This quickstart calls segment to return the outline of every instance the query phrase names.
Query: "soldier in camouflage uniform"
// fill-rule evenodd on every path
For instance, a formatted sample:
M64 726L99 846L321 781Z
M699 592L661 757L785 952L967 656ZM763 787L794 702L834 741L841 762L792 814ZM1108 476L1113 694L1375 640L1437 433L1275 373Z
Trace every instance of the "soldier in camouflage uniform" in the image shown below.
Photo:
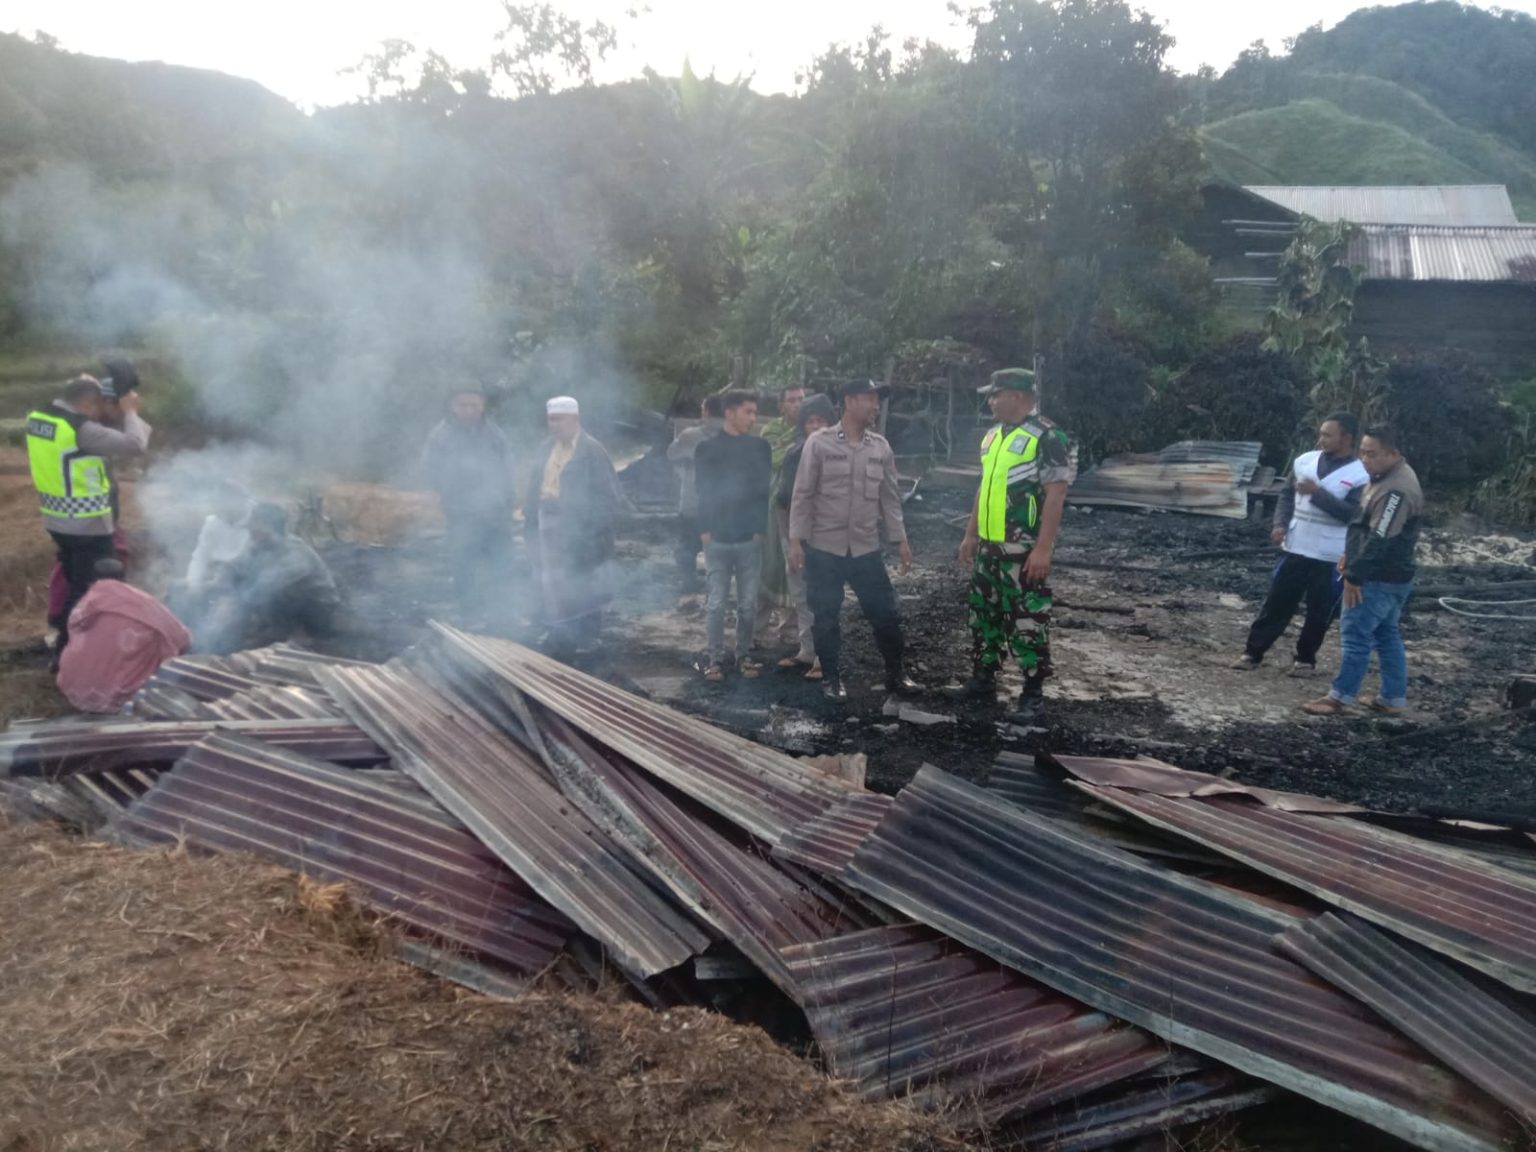
M1075 475L1074 455L1066 435L1035 410L1035 375L1027 369L1007 369L993 374L983 391L998 422L987 434L981 446L982 478L960 553L961 563L972 571L969 595L969 621L973 639L973 674L956 695L995 699L997 670L1010 653L1024 673L1024 688L1015 714L1026 721L1040 718L1044 680L1052 674L1049 645L1051 594L1048 584L1052 553L1065 502L1067 487Z

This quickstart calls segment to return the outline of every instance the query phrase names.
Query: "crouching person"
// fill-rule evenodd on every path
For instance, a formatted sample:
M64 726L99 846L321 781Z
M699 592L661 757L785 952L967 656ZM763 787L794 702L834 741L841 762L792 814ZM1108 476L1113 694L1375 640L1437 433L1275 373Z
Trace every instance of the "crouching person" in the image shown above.
M320 556L305 542L287 531L287 513L279 506L264 503L253 509L248 520L249 541L244 551L226 567L216 581L208 611L196 638L196 647L201 652L229 653L286 641L301 632L314 639L331 634L340 600L333 576Z
M85 713L115 713L149 680L163 663L185 652L191 644L191 633L164 605L148 594L124 582L125 567L116 558L97 561L90 587L68 618L70 642L61 655L57 685L72 706Z

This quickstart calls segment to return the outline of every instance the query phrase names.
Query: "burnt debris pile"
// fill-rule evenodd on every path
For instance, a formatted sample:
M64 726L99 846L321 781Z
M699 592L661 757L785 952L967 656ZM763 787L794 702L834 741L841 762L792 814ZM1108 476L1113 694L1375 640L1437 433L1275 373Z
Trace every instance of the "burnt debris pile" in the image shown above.
M807 1023L828 1069L865 1095L947 1112L1000 1147L1107 1148L1296 1094L1427 1149L1528 1150L1536 1117L1536 842L1520 831L1398 819L1314 797L1257 789L1148 760L1003 756L982 788L929 766L894 797L668 709L514 644L435 625L430 641L384 665L337 661L285 646L228 658L185 658L167 664L118 719L18 724L0 736L0 793L14 808L64 818L126 843L254 854L350 892L396 925L401 958L492 995L512 995L534 977L580 981L615 976L651 1005L712 1004L764 1018L778 1008Z

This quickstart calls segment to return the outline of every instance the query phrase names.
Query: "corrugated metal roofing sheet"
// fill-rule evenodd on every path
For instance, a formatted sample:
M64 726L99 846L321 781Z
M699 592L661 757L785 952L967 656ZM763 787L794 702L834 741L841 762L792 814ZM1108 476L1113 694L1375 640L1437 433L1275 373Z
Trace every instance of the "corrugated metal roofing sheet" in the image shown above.
M116 835L133 842L174 843L183 840L212 851L248 851L327 883L346 882L365 903L410 927L499 963L521 976L535 974L551 964L573 929L432 799L415 787L385 786L374 774L340 769L236 736L215 734L197 745L116 820Z
M773 849L774 857L810 868L830 877L837 877L850 861L858 847L884 816L893 802L890 797L877 793L867 792L852 795L834 804L823 813L785 835Z
M874 929L786 950L785 957L802 994L802 1004L827 1064L834 1075L854 1081L865 1098L899 1097L929 1109L956 1105L975 1112L979 1125L994 1125L1165 1064L1172 1052L1161 1040L1080 1004L928 929L912 925Z
M1329 913L1286 931L1279 939L1281 950L1326 980L1360 1000L1454 1068L1514 1110L1536 1135L1536 1015L1509 997L1496 996L1432 953L1400 940L1352 916Z
M1183 1076L1171 1081L1147 1078L1150 1082L1140 1085L1116 1085L1088 1099L1066 1103L1045 1116L1031 1117L1007 1135L1022 1143L1007 1146L1035 1152L1085 1152L1112 1147L1129 1146L1129 1141L1153 1137L1152 1147L1178 1148L1203 1146L1198 1138L1182 1144L1175 1134L1182 1127L1203 1122L1278 1098L1280 1091L1221 1069Z
M434 690L417 675L396 667L321 669L322 684L355 720L389 748L395 763L460 820L533 889L611 951L617 963L644 979L676 966L707 947L711 939L638 874L608 837L556 789L537 762L472 709Z
M1147 462L1110 459L1091 470L1080 473L1069 489L1068 502L1079 504L1134 507L1155 507L1195 514L1245 519L1248 505L1247 495L1231 465L1220 462L1207 464Z
M1536 226L1497 228L1448 228L1366 225L1350 244L1348 262L1363 268L1367 280L1536 284Z
M321 720L232 720L138 723L122 720L81 721L71 720L13 727L0 735L0 775L62 775L82 771L99 771L146 764L169 764L185 753L191 746L218 729L259 737L266 742L323 760L344 764L375 765L388 757L372 739L347 719Z
M1516 1135L1502 1107L1342 994L1273 950L1273 937L1296 920L1074 834L1048 818L1033 816L943 772L925 766L858 853L843 882L1074 998L1188 1048L1364 1120L1424 1148L1445 1152L1511 1148Z
M1277 811L1240 798L1173 799L1119 789L1079 784L1086 792L1165 830L1186 836L1247 865L1468 964L1523 991L1536 992L1536 879L1499 868L1453 850L1346 817L1311 816Z
M778 869L749 835L619 758L596 750L564 719L531 704L528 715L538 725L539 745L563 792L628 853L632 862L698 917L715 928L761 971L794 998L799 993L779 952L789 946L816 941L872 923L868 917L851 919L842 907L822 900Z
M767 842L776 844L789 830L817 816L834 802L858 791L783 754L631 694L512 642L469 635L439 624L433 624L457 659L473 661L546 707L575 721L589 737Z
M1505 185L1489 185L1364 186L1245 186L1245 190L1294 212L1327 222L1343 220L1359 223L1464 226L1501 226L1519 223Z

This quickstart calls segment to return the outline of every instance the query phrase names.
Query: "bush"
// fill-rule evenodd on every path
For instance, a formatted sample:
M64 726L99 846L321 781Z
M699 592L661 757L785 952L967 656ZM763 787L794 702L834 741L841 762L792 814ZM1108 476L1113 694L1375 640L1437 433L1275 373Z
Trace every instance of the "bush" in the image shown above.
M1054 371L1048 361L1044 387L1044 403L1047 414L1062 425L1081 447L1084 463L1121 452L1147 449L1143 417L1149 397L1149 367L1138 345L1100 329L1092 329L1066 346Z
M1259 334L1243 334L1204 352L1185 370L1159 380L1146 419L1146 437L1160 445L1187 439L1258 441L1264 444L1264 460L1278 468L1285 466L1299 441L1305 443L1306 384L1294 359L1262 350Z
M1511 459L1511 434L1516 419L1510 406L1502 401L1497 380L1481 363L1466 353L1449 349L1423 351L1396 357L1387 370L1388 406L1403 452L1427 488L1438 489L1437 494L1464 493L1502 471Z

